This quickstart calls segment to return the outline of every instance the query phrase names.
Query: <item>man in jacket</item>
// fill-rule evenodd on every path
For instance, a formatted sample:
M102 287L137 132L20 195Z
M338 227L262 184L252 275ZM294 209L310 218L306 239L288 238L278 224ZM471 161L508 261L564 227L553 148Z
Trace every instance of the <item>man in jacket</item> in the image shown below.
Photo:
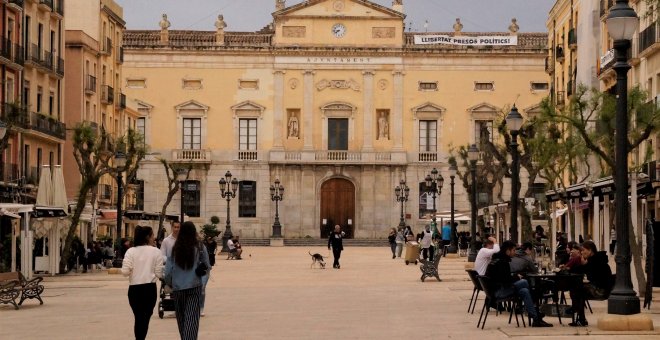
M511 260L510 265L510 269L512 273L528 274L529 273L536 273L538 269L536 264L532 258L533 245L529 242L525 242L517 252Z
M341 231L341 227L339 225L335 225L334 230L329 236L328 243L328 250L332 249L333 253L334 260L333 264L333 268L340 269L339 259L343 248L343 243L342 241L345 234Z
M490 278L493 284L494 291L497 298L504 298L516 294L520 297L529 316L533 320L532 327L552 327L552 325L543 320L543 315L538 313L529 289L529 285L527 281L511 274L510 265L511 259L514 255L516 250L516 244L511 241L504 241L499 252L493 255L492 259L486 270L486 276Z

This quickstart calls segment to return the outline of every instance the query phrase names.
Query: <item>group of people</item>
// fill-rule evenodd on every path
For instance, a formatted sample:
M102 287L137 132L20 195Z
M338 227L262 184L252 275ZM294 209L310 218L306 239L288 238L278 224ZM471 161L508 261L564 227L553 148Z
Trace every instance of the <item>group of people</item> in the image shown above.
M162 241L160 250L156 246L156 238L152 227L137 227L135 231L134 246L127 250L124 256L121 272L129 278L128 300L135 318L134 327L134 334L136 339L145 339L148 331L149 322L157 300L157 280L161 279L172 288L172 296L174 301L176 318L180 336L182 340L197 339L200 317L204 315L205 288L210 276L210 272L215 260L215 249L217 245L211 236L203 240L199 237L195 225L189 221L182 224L176 223L172 224L172 233Z
M553 326L543 320L544 315L539 312L532 295L529 284L525 278L527 274L536 273L538 269L533 258L534 247L532 243L526 242L519 247L512 241L504 241L500 247L495 238L491 236L484 243L483 247L479 250L473 267L479 275L490 277L495 287L497 297L502 298L517 294L522 301L529 317L533 319L532 327L550 327ZM614 282L606 251L598 251L596 245L591 241L586 241L581 244L571 241L566 249L567 256L559 260L561 269L577 274L585 275L588 282L577 285L570 290L572 305L568 312L577 314L575 320L568 325L578 327L589 325L585 315L585 301L589 299L602 299L608 296L613 287Z
M390 245L393 259L401 257L403 246L407 241L414 241L418 242L421 248L421 255L423 259L433 261L437 249L441 250L441 255L446 256L446 249L451 243L451 225L449 221L439 230L435 226L431 231L431 225L426 225L424 229L419 234L415 235L410 226L395 228L391 228L388 237L388 241Z
M112 247L112 240L107 240L104 242L98 241L88 242L86 247L82 244L84 243L79 238L74 239L72 247L73 251L73 255L70 259L69 268L76 268L77 266L81 267L83 273L87 273L88 269L102 269L109 265L108 261L114 259L114 251Z

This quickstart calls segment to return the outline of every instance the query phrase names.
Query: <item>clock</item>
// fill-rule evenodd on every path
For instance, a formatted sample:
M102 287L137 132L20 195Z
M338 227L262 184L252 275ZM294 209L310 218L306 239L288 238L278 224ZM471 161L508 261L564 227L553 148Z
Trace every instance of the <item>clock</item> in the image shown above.
M346 28L343 24L337 23L339 24L335 24L332 28L332 31L333 35L337 38L342 38L346 33Z

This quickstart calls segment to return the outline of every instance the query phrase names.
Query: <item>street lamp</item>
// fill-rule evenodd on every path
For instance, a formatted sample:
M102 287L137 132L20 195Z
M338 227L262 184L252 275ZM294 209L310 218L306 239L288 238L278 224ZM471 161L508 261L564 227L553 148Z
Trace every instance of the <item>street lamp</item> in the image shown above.
M512 241L518 243L518 219L519 181L519 160L517 138L521 127L523 123L523 118L514 104L510 112L506 117L506 124L512 138L510 146L512 154L511 183L511 220L510 224Z
M401 203L400 217L400 221L398 226L401 228L405 228L404 211L404 205L408 200L410 190L406 183L405 179L401 179L399 185L395 187L395 193L397 202Z
M454 204L454 193L455 177L457 173L457 169L456 165L452 165L449 167L450 181L451 194L450 201L450 212L451 242L450 246L448 250L449 253L457 253L458 250L456 236L456 228L454 222L455 209Z
M627 84L627 74L630 68L627 58L627 53L631 45L631 41L639 23L639 18L626 0L617 0L606 20L607 28L610 36L614 41L614 45L616 61L612 68L617 72L616 96L615 171L615 192L616 212L617 252L615 257L616 267L616 282L608 300L608 313L613 314L631 315L640 313L640 301L632 286L630 265L631 261L631 251L629 241L628 166L627 162L628 146Z
M433 204L433 214L432 219L433 223L433 227L437 229L437 221L436 223L437 217L436 202L436 198L441 192L444 183L444 179L437 169L433 168L431 172L425 177L426 189L428 194L432 194Z
M186 179L188 170L184 168L179 168L176 173L178 183L179 181L181 198L180 201L180 223L184 223L184 214L185 216L184 207L184 187L185 183L184 182Z
M273 229L273 236L271 237L278 238L282 238L281 229L281 225L279 219L279 201L283 201L284 187L280 183L280 179L276 179L273 186L272 184L270 187L271 200L275 202L276 206L276 211L274 223L272 227Z
M233 237L231 230L230 217L230 203L231 199L235 197L238 186L238 180L235 178L232 179L232 175L230 171L227 171L224 178L220 178L219 182L221 194L221 197L227 199L227 208L226 229L223 235L222 240L223 243L221 252L228 252L227 241Z
M471 179L471 189L472 193L470 198L471 208L471 240L470 251L468 257L468 262L475 262L477 254L476 245L476 230L477 208L476 197L477 193L476 182L476 166L479 155L479 150L476 145L477 144L472 144L468 150L468 159L470 163Z
M116 248L115 256L115 260L113 262L113 267L121 267L122 263L121 256L121 241L122 219L123 215L122 208L123 186L122 172L123 172L126 165L126 156L122 151L117 151L114 157L114 163L117 173L117 204L116 237L117 240L115 244Z

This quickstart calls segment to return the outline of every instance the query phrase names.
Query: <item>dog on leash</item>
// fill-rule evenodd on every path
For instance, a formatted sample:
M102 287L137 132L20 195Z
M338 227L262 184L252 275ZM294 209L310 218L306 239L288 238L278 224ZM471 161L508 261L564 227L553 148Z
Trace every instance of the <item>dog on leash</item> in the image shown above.
M311 252L308 252L309 254L312 258L312 263L310 267L311 268L313 268L316 263L317 265L317 262L320 266L320 268L325 269L325 263L324 258L321 254L317 253L312 254Z

